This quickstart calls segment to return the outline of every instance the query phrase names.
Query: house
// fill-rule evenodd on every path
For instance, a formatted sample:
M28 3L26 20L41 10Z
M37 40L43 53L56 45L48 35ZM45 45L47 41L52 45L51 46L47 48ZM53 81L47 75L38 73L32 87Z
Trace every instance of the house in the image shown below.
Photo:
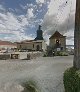
M35 39L33 40L25 40L17 43L17 47L19 50L23 50L36 51L45 51L47 46L46 45L46 44L43 38L43 33L41 29L41 28L40 24L39 27L37 31L37 35Z
M13 50L17 48L17 45L16 44L9 41L4 41L0 40L0 51Z
M49 46L50 48L55 51L65 51L66 49L66 36L64 36L57 31L49 38L50 44L49 42Z
M23 50L36 51L45 51L46 49L46 44L44 40L36 40L38 41L30 40L27 40L17 43L17 47L19 50Z

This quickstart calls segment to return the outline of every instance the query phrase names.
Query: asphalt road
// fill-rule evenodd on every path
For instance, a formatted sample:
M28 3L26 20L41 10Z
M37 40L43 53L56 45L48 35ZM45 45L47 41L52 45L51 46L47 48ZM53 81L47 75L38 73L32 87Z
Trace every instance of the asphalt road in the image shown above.
M21 92L23 90L23 86L22 88L21 83L27 80L27 81L31 79L32 80L33 80L37 81L38 85L39 87L40 85L41 92L64 92L63 83L63 74L64 72L67 68L72 66L73 60L73 56L66 56L64 57L42 57L27 61L28 60L0 60L0 92Z

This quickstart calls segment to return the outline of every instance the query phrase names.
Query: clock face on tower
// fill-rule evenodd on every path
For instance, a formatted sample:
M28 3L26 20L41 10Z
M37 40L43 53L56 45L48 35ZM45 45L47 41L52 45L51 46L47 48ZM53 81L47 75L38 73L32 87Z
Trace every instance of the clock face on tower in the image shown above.
M55 40L57 41L55 42L59 44L59 40Z
M57 42L55 42L57 47L60 46L60 40L58 39L54 40Z

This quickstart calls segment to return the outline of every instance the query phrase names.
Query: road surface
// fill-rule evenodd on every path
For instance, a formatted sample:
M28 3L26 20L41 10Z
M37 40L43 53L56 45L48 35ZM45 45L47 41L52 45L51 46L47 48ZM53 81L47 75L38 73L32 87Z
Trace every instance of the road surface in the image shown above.
M21 92L23 90L23 86L22 88L21 83L27 80L32 79L38 82L38 86L40 86L41 90L41 92L64 92L63 84L62 77L63 79L63 74L64 72L67 68L72 66L73 58L73 56L66 56L64 57L42 57L34 59L29 61L25 60L0 60L0 92Z

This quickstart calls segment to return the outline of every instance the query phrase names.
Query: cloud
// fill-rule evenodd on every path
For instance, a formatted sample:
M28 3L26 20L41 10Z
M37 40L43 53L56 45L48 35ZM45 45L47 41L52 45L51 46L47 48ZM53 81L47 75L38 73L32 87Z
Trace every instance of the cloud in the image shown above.
M35 28L35 26L42 23L42 28L44 32L44 38L49 42L48 40L49 36L53 34L54 32L54 31L58 30L61 33L67 36L67 40L73 39L73 37L74 33L71 37L71 35L69 35L69 33L74 31L74 23L75 15L74 17L75 11L75 1L77 0L68 0L67 2L64 0L36 0L36 2L34 5L33 3L29 4L25 4L24 6L20 4L20 6L21 10L16 8L16 9L13 10L12 8L6 9L4 6L0 5L0 34L10 34L14 35L12 37L12 39L16 40L15 39L21 40L22 39L26 39L30 38L29 39L33 38L32 32L31 35L28 34L30 30L29 31L29 27L31 30L31 28ZM5 35L4 39L9 39L11 38L6 35ZM46 12L47 11L45 15L43 14L44 10L44 8ZM21 15L19 14L18 13L18 12L22 14ZM15 13L16 11L17 13L17 14Z
M46 1L44 0L36 0L36 1L38 4L43 3Z
M28 38L26 39L31 38L29 39L33 38L31 36L26 34L25 31L26 30L27 32L27 28L33 24L34 22L35 14L34 16L33 9L31 8L29 8L26 13L27 14L20 15L16 15L12 12L8 11L1 5L0 4L1 9L0 10L0 34L4 34L5 36L2 38L5 39L9 40L13 39L12 40L16 39L19 40L24 39ZM11 34L14 36L10 39L10 37L7 37L6 34ZM3 10L5 11L2 11Z
M34 17L33 10L33 8L29 8L31 9L28 9L27 16L28 14L28 18L30 18Z
M0 10L1 12L5 12L5 8L1 5L0 6Z
M28 40L30 40L35 39L31 36L33 35L26 35L22 34L20 35L19 33L19 36L11 35L12 34L8 35L10 34L7 35L2 38L0 34L0 40L4 40L9 41L16 42L27 39Z
M36 0L37 6L40 7L44 6L46 3L46 5L50 3L51 0Z
M23 10L27 10L27 9L31 8L35 10L37 9L37 5L35 4L34 4L30 3L32 4L27 4L23 6L21 3L20 6Z
M57 29L60 33L65 34L66 32L66 36L69 36L67 38L69 41L70 39L69 40L68 38L72 38L73 38L74 34L73 33L72 37L70 36L72 35L69 35L69 33L74 31L75 16L75 3L76 5L75 0L68 0L67 2L64 0L51 0L51 1L48 6L48 10L44 17L42 25L44 27L42 27L44 31L44 35L49 34L47 35L52 35Z

